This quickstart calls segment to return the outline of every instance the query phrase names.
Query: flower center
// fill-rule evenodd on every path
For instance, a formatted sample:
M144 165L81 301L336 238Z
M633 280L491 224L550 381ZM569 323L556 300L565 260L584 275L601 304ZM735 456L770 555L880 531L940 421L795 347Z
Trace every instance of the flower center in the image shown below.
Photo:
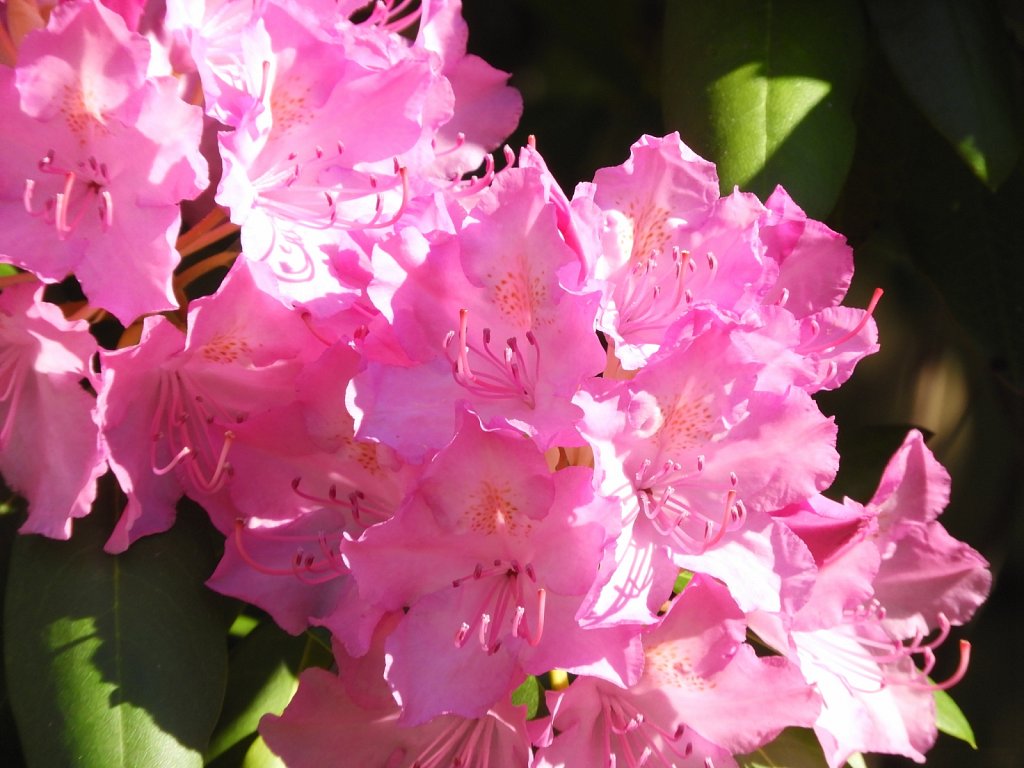
M233 430L215 427L215 422L229 420L237 423L245 420L245 414L231 415L218 406L215 400L206 397L198 391L198 385L183 373L178 371L160 378L158 402L152 421L151 467L156 475L164 475L181 466L190 482L202 492L213 494L223 488L233 471L227 457L235 437ZM160 462L157 457L162 445L170 461Z
M658 766L673 768L678 758L690 758L695 750L692 740L685 738L686 726L680 723L674 731L669 731L648 719L636 706L623 697L602 691L598 694L601 704L599 733L604 745L604 751L611 757L621 759L621 764L630 768L651 768ZM705 766L713 766L709 758L705 758ZM619 765L617 761L608 765Z
M452 588L473 589L476 607L471 609L469 621L464 621L455 634L455 645L460 648L464 646L472 633L476 631L481 649L489 655L496 653L502 645L503 638L509 635L526 640L532 646L538 645L542 637L545 613L546 589L536 586L537 578L532 564L521 565L516 559L506 561L495 559L489 568L478 563L471 574L452 580Z
M26 179L23 194L23 202L26 212L33 216L41 216L47 224L53 225L60 240L65 240L79 225L91 209L96 212L103 232L109 231L113 224L114 207L112 196L107 188L110 182L109 172L106 164L91 156L85 161L80 161L73 167L64 167L57 164L54 150L50 149L38 163L39 172L43 175L42 179ZM41 187L54 189L51 195L42 194ZM56 184L49 177L58 177Z
M532 331L526 331L525 336L527 347L525 354L517 336L509 337L500 356L491 347L491 328L485 327L482 332L482 343L478 346L468 339L468 309L460 309L459 332L450 331L444 341L445 354L452 365L453 375L457 383L476 396L486 399L519 399L529 408L533 409L536 405L536 392L541 358L538 341ZM454 355L451 348L457 334L459 347ZM527 356L532 357L532 362L527 360ZM471 359L477 363L475 369Z
M693 292L686 286L696 269L696 265L689 252L673 246L670 264L661 263L653 252L647 259L637 262L630 268L615 297L619 310L618 332L622 337L654 330L662 330L679 318L693 301ZM709 269L713 270L715 266L714 257L709 254Z
M737 498L735 487L738 481L736 473L730 473L730 487L725 490L722 506L714 515L688 501L685 494L678 491L678 486L701 473L704 468L704 456L697 456L696 473L684 472L680 463L669 460L656 469L651 459L645 459L635 476L634 485L639 510L659 534L668 538L685 552L700 554L719 543L727 531L742 528L747 514L743 501Z

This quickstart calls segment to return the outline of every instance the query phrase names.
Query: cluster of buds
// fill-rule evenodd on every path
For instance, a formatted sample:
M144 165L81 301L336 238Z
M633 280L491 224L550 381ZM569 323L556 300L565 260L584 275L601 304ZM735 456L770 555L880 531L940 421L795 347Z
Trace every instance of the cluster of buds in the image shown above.
M128 500L105 547L114 554L170 527L182 495L201 504L226 543L209 587L257 606L292 634L324 626L333 638L335 670L308 670L284 715L264 718L260 733L289 766L728 766L791 727L813 728L830 768L865 750L922 758L936 737L933 692L955 683L967 669L968 645L950 679L933 682L934 649L981 604L991 583L986 562L936 522L948 499L949 478L915 431L906 438L867 504L823 497L837 472L836 426L811 396L840 386L878 345L872 309L843 306L854 266L844 238L806 216L781 187L765 202L738 190L722 197L714 167L673 136L640 138L626 161L565 194L532 142L497 166L490 154L517 124L522 104L503 73L468 53L459 0L390 1L114 2L79 0L52 8L10 3L1 52L0 261L16 267L0 292L0 473L30 503L23 531L64 539L95 501L97 478L110 470ZM511 700L525 679L557 680L534 719ZM45 286L74 276L85 304L50 304ZM102 349L89 328L115 319L124 333ZM220 275L214 291L196 298L195 282Z

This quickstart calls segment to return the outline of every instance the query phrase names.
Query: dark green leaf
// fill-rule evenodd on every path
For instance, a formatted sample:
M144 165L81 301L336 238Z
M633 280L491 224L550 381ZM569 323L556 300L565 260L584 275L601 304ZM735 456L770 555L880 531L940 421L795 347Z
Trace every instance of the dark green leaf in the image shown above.
M712 4L696 0L669 0L666 13L663 79L663 106L668 127L680 130L684 140L717 164L723 193L737 186L766 198L780 182L810 215L823 219L834 206L850 166L854 147L854 126L850 113L862 66L863 26L858 4L850 0L823 3L812 0L721 0Z
M763 747L749 754L737 756L736 759L741 768L827 768L827 763L821 748L813 732L809 729L795 728L787 728L776 739Z
M199 766L221 705L227 670L225 634L229 623L221 599L203 586L217 558L215 535L198 513L182 514L172 531L138 541L125 555L111 556L101 550L112 524L113 504L98 504L89 518L76 522L73 538L64 543L33 536L20 537L14 545L5 601L5 658L11 701L28 764L34 768L70 765L103 768L146 766Z
M231 652L227 692L221 717L206 753L207 761L212 760L245 738L255 733L260 719L266 712L280 714L296 690L298 674L310 639L304 635L295 637L286 633L271 622L266 621L250 632Z
M514 705L527 707L527 719L532 719L536 717L539 710L542 694L542 687L536 676L530 676L512 693L512 702Z
M1018 108L1014 100L1015 76L1006 46L1004 31L994 22L987 4L966 0L868 0L868 10L882 47L898 79L934 127L948 139L975 174L992 188L998 187L1011 173L1020 155Z
M968 720L951 696L945 690L935 690L934 695L936 709L937 727L941 732L961 740L970 745L974 749L978 749L973 730Z

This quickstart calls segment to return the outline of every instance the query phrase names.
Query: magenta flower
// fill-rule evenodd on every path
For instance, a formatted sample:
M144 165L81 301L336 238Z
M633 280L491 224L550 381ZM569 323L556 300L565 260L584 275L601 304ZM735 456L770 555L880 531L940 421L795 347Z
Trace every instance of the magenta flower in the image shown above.
M127 324L142 314L176 307L170 280L179 258L174 246L181 220L178 202L197 196L207 184L206 163L198 151L203 119L200 110L179 100L174 79L146 77L150 46L144 38L129 31L122 18L98 3L84 0L55 7L46 28L28 35L21 46L17 69L0 68L0 97L5 115L0 134L7 149L0 157L0 259L32 271L45 281L56 282L74 272L91 302L107 309Z
M510 427L532 436L542 448L581 443L574 428L582 413L570 400L583 381L603 368L604 356L593 331L596 294L579 295L563 287L563 273L576 273L579 257L559 232L557 206L548 200L544 179L537 168L503 170L463 223L457 238L441 237L434 243L409 228L374 252L375 278L368 289L372 300L393 323L395 334L413 364L402 366L369 362L366 373L355 378L351 400L361 436L386 442L413 461L446 444L453 434L458 407L463 403L488 428Z
M864 508L848 499L841 505L821 498L800 509L787 510L781 519L808 542L814 552L819 574L807 605L790 617L757 617L753 621L756 630L800 665L806 679L820 690L826 705L814 727L831 767L839 768L854 751L897 753L921 761L937 736L932 691L952 686L965 674L970 646L961 640L959 669L948 679L935 684L927 678L935 663L935 651L948 637L951 625L966 622L987 595L992 580L985 561L976 551L949 536L935 519L948 502L949 477L927 449L919 432L911 432L889 463L873 498Z
M29 501L28 518L19 530L61 539L70 538L73 519L88 515L96 494L96 481L106 467L92 413L95 401L81 383L94 384L91 362L97 347L85 321L67 321L58 307L42 300L42 288L29 284L5 287L0 295L0 469L7 484Z
M551 714L546 731L540 733L537 768L570 768L603 765L659 765L685 768L735 766L732 755L752 751L777 736L787 726L810 726L820 710L820 697L802 679L796 667L777 657L758 658L746 642L743 615L722 585L697 575L673 603L659 624L644 635L644 672L638 684L624 689L593 678L579 677L564 691L547 694Z
M637 671L632 632L621 630L582 630L573 620L581 599L594 581L604 547L619 527L614 505L592 493L589 470L572 466L552 474L535 444L512 432L483 432L468 414L454 440L429 463L416 491L390 521L369 529L345 551L363 597L387 610L410 608L385 645L391 660L385 675L403 706L403 722L419 723L444 712L476 718L504 696L527 674L537 674L555 667L598 675L621 684L632 681ZM464 675L476 681L471 688L458 683Z
M187 334L162 317L146 317L139 345L102 355L103 373L97 409L111 468L128 497L128 504L106 547L112 551L123 551L135 538L165 530L173 523L175 503L184 492L208 505L208 511L216 512L216 495L224 494L233 474L229 457L236 435L233 429L251 416L292 401L296 396L296 379L304 362L323 348L297 314L286 309L275 295L266 271L239 259L216 295L192 302ZM236 512L226 518L213 514L214 521L224 532L231 531Z
M589 606L593 619L603 622L628 620L619 611L629 610L628 621L652 621L681 567L715 576L726 582L742 607L778 610L786 574L812 565L806 551L782 532L775 532L766 512L813 494L827 486L836 472L835 427L803 392L793 387L783 393L757 391L757 375L762 363L750 355L744 328L705 310L693 309L676 339L662 348L633 379L586 386L576 398L586 415L580 428L595 453L595 471L601 493L620 499L625 513L615 566L606 573L610 580Z

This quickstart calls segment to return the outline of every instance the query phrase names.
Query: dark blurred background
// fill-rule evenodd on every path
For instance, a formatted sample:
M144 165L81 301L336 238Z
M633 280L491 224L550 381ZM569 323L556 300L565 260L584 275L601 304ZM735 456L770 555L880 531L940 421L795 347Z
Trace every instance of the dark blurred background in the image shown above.
M877 313L883 351L861 364L850 383L818 398L820 406L839 421L842 469L831 494L868 500L886 460L910 426L920 428L953 477L953 498L941 522L988 557L996 577L993 595L971 624L957 632L974 644L970 673L951 693L973 725L979 750L943 734L928 757L928 765L1016 768L1024 764L1024 666L1016 660L1024 619L1017 597L1024 592L1024 491L1024 170L1021 163L1024 54L1024 7L996 0L856 0L704 2L681 0L464 0L471 50L509 73L525 99L524 117L510 144L518 148L530 134L567 192L601 167L621 164L638 136L679 130L693 149L719 164L725 188L736 184L763 197L782 182L802 207L846 236L855 250L857 273L847 303L864 307L876 285L886 291ZM795 98L790 125L776 115L774 145L759 166L743 153L753 129L735 75L747 69L782 92L801 78L824 94L808 107ZM948 643L935 676L955 667L954 642ZM874 766L911 765L901 758L871 758Z

